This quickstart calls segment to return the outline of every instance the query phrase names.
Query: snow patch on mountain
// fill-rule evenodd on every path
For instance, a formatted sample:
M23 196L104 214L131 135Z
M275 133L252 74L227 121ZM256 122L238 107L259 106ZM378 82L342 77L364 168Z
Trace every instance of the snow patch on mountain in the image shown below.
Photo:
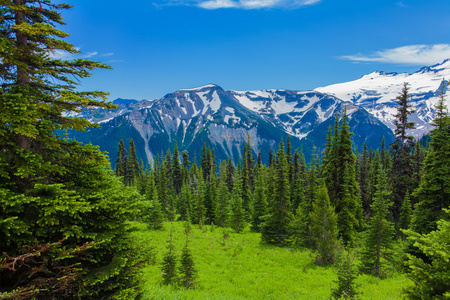
M397 110L394 101L401 91L405 82L409 83L409 92L411 96L411 103L416 111L410 119L416 119L417 129L410 132L416 137L420 137L429 131L433 127L429 124L435 118L435 107L439 99L437 94L442 81L450 79L450 60L446 60L442 63L429 67L425 67L411 74L405 73L392 73L376 72L363 76L359 79L353 81L317 88L315 91L332 95L345 101L350 101L363 107L389 127L395 129L394 121ZM447 91L446 96L447 106L450 106L450 91Z

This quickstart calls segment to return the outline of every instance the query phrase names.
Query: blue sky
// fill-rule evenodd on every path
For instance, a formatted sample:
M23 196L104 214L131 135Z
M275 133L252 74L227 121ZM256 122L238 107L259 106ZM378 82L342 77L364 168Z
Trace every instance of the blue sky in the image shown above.
M105 0L67 0L75 7L62 13L67 24L63 29L71 35L67 40L83 51L77 57L86 57L109 64L114 70L97 70L92 77L81 82L83 90L103 90L111 93L111 98L155 99L182 88L189 88L214 83L231 90L248 90L278 88L297 90L309 90L321 86L357 79L363 75L377 70L389 72L413 72L424 66L441 62L444 58L450 58L450 1L444 0L229 0L141 0L127 1Z

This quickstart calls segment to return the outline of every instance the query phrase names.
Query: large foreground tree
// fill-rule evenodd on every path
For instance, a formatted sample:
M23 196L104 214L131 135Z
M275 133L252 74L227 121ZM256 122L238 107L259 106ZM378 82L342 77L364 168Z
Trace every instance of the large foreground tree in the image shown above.
M57 55L64 52L76 55L77 49L63 40L68 34L56 28L64 24L59 11L71 7L66 4L54 4L49 0L1 0L0 33L0 178L0 292L13 298L26 297L40 299L75 297L84 298L116 297L136 295L132 277L124 275L135 268L127 241L125 221L135 216L134 204L138 196L134 190L128 189L113 175L106 158L96 147L61 138L56 132L68 129L80 130L95 126L86 120L68 116L85 109L114 107L108 103L104 92L83 92L76 90L79 79L90 76L90 69L107 67L89 60L77 59L69 61L63 60Z

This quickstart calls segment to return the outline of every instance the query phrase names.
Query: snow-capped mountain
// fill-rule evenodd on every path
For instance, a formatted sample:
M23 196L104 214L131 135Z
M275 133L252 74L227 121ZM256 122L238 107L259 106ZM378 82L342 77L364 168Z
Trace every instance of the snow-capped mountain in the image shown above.
M111 111L101 111L84 116L100 124L100 128L72 134L77 140L100 145L101 149L109 152L111 156L115 157L118 142L123 139L133 138L137 147L138 155L149 160L174 147L176 141L179 150L187 150L192 155L200 155L203 142L215 150L215 155L219 161L231 157L236 161L241 154L244 145L249 136L256 154L260 149L264 160L267 159L269 149L276 146L279 141L289 135L293 149L303 146L305 154L309 154L312 147L324 148L328 127L334 123L336 113L341 117L346 106L351 130L355 133L354 141L360 148L366 140L369 147L379 147L383 134L388 140L393 134L388 128L362 108L349 102L345 103L338 98L314 91L304 92L281 90L254 91L248 92L226 91L216 85L211 84L202 87L190 89L182 89L156 100L141 102L120 100L118 109Z
M345 101L350 101L364 108L393 130L394 128L394 116L397 112L394 100L401 92L404 82L409 82L409 92L411 96L411 103L414 107L415 113L409 118L416 123L417 130L411 131L411 134L418 138L429 131L433 127L429 124L435 117L435 109L438 99L437 95L442 80L450 80L450 60L446 60L442 63L429 67L425 67L411 74L405 73L393 73L375 72L364 76L357 80L318 88L314 90L316 91L329 94ZM447 105L450 106L450 99L448 96L450 92L447 91Z

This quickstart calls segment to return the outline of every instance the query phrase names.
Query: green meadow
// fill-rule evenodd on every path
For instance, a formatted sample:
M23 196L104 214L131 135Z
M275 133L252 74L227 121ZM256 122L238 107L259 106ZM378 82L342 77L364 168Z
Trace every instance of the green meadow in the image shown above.
M175 248L179 257L185 242L184 224L180 222L165 222L165 231L150 231L144 223L132 223L137 230L132 233L132 238L136 243L154 247L155 256L148 259L150 264L142 270L143 299L326 299L330 299L331 289L336 286L337 274L337 265L321 266L315 264L313 253L307 249L283 248L260 244L260 234L246 230L240 235L216 226L204 226L202 231L198 226L192 226L192 230L189 236L189 243L198 273L198 283L195 289L187 290L181 287L161 285L161 266L162 258L166 250L169 234L172 227ZM407 288L410 282L403 274L394 274L385 279L381 279L366 275L360 275L357 280L361 294L359 299L402 299L402 289Z

